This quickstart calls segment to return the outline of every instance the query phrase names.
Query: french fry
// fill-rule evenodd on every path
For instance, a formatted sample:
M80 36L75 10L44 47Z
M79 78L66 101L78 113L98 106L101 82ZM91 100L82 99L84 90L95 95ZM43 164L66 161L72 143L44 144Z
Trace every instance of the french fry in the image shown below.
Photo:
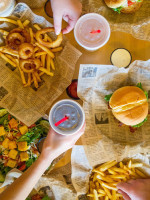
M24 73L21 68L20 68L19 63L17 63L18 68L21 76L21 78L23 85L26 85L26 80L25 80L25 76ZM18 61L19 62L19 61Z
M38 87L38 82L36 78L35 73L32 73L33 81L34 81L34 85L37 89Z
M94 196L94 200L99 200L98 194L96 190L95 189L93 190Z
M46 55L41 55L41 59L42 65L45 69L46 58Z
M51 58L48 54L47 56L47 60L46 65L47 70L50 71Z
M23 86L25 87L32 85L31 84L31 73L28 73L28 83L27 81L26 85Z
M46 47L45 47L42 45L38 43L35 43L35 45L36 45L40 48L46 52L47 52L47 55L48 53L51 57L52 58L56 57L54 55L50 50L51 49L49 49Z
M0 46L0 52L8 54L14 56L19 57L19 54L16 52L12 50L7 48L6 46L2 46L1 48Z
M101 172L102 170L102 172L105 171L110 168L117 164L117 162L115 161L111 161L113 162L109 162L99 168Z
M40 48L39 47L35 47L34 49L34 53L40 50Z
M55 48L51 49L51 50L53 53L62 51L63 47L59 47Z
M23 23L23 26L25 27L31 22L29 20L25 20Z
M40 26L37 24L32 25L34 26L34 28L38 29L36 30L41 30Z
M96 174L96 178L102 180L106 182L113 182L113 180L105 176L101 176L99 173L97 176Z
M142 172L138 169L135 169L136 174L143 178L144 178L148 177Z
M16 21L18 22L17 23L20 28L24 29L23 23L22 23L20 19Z
M108 189L117 191L117 188L108 184L107 184L103 182L101 182L101 185L106 188Z
M50 62L52 69L55 70L55 67L53 59L51 59Z
M144 165L141 163L135 163L131 165L131 168L135 168L142 167Z
M2 29L0 29L0 33L1 33L5 36L6 36L10 33Z
M103 176L104 176L106 175L102 172L98 170L94 169L93 168L92 172L95 172Z
M6 36L5 35L1 36L6 40Z
M7 18L3 17L0 17L0 21L3 22L8 22L13 24L18 25L17 21Z
M109 197L107 196L105 196L105 200L109 200Z
M47 42L48 38L48 35L46 34L45 33L44 38L43 40Z
M123 165L124 166L122 162L119 163L121 169L122 167L123 169Z
M42 67L40 67L39 70L47 74L48 75L53 76L55 75L51 72L50 72L46 69Z
M5 53L5 56L15 63L16 63L16 59L10 55L8 54L6 55Z
M38 73L37 72L37 71L34 73L38 82L41 82L41 79Z
M40 56L48 54L46 53L48 52L43 52L45 51L41 52L35 53L35 57L39 57Z
M89 194L86 196L90 197L94 197L94 194ZM105 195L101 194L96 195L99 197L103 197Z
M112 199L115 200L117 199L116 192L115 190L112 190Z
M31 39L31 43L33 44L34 43L34 39L33 32L32 28L29 28L29 31Z
M12 66L17 67L17 64L11 60L5 55L2 53L0 53L0 57L1 57L7 62L11 64Z
M131 169L132 163L131 159L128 163L128 168Z
M105 195L106 195L106 193L103 189L99 189L98 192L99 193Z
M116 173L116 172L111 169L108 169L108 172L113 175L118 173Z

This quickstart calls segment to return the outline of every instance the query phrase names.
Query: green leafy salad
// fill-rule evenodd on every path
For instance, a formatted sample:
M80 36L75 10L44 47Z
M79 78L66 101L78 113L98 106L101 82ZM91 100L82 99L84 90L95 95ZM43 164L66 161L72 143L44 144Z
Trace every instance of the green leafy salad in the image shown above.
M11 170L11 169L16 168L22 171L24 171L33 164L38 157L39 156L39 152L36 145L40 139L46 136L48 132L50 126L47 120L45 120L42 118L40 119L34 124L29 127L25 125L25 124L18 120L13 116L8 113L6 109L0 108L0 183L4 182L6 174Z

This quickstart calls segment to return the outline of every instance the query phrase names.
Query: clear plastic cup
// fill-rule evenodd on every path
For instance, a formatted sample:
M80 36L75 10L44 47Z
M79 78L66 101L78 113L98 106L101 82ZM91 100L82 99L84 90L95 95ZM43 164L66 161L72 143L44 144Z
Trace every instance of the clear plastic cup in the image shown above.
M77 22L74 29L74 35L76 40L78 44L87 50L92 51L98 50L100 48L105 45L108 41L110 37L110 27L108 21L102 16L98 14L94 13L90 13L82 16ZM100 33L90 33L97 30L100 30Z
M71 135L77 133L83 127L85 120L85 115L82 107L76 102L72 100L65 99L58 102L54 105L50 111L49 117L49 121L52 128L55 131L59 134L64 135ZM66 116L69 118L58 126L55 126L55 122L56 123L65 117Z
M11 15L12 11L13 12L15 5L15 0L2 0L4 1L0 1L0 17L9 17L7 16Z

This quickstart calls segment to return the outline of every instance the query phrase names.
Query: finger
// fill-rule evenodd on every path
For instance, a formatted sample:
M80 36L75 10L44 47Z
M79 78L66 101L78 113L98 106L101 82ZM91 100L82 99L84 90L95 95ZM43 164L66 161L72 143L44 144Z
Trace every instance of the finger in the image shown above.
M117 186L118 189L123 191L124 192L128 194L130 191L130 187L132 186L128 183L120 182L122 183L118 183Z
M72 32L72 28L73 29L75 25L77 20L73 20L69 19L68 22L68 26L64 29L62 30L63 34L66 34L70 32L71 30Z
M61 13L57 13L55 12L54 16L53 14L54 22L54 26L56 35L59 35L61 31L62 23L62 14Z
M126 193L121 190L118 190L118 193L122 194L123 198L126 200L131 200L131 199Z

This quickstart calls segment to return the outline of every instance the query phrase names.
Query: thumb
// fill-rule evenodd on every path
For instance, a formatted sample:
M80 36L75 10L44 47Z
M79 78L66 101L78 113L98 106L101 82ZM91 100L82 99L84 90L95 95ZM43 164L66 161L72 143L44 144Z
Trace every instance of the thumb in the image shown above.
M124 192L122 190L118 190L118 193L122 194L123 198L126 200L131 200L129 196Z
M61 31L62 23L62 14L61 13L53 12L56 14L53 15L54 21L54 26L56 35L59 35Z

